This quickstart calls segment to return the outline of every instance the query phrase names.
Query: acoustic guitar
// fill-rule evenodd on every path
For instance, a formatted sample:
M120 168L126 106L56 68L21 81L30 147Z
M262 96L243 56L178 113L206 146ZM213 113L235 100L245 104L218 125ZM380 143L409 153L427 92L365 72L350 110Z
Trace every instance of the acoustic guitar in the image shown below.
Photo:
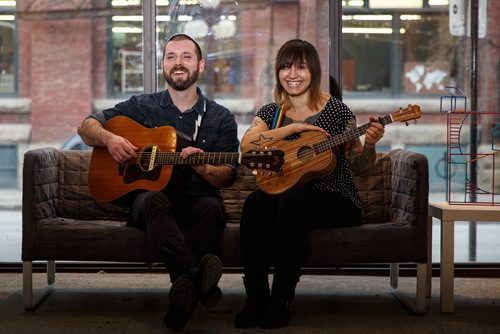
M267 151L277 151L284 152L284 163L278 172L270 171L254 171L259 188L266 193L274 195L283 193L286 190L296 185L302 185L314 178L326 175L334 170L336 163L336 158L332 149L341 144L363 135L367 129L371 126L371 121L353 130L329 137L317 131L308 131L301 134L300 138L293 140L273 140L261 141L258 148ZM379 117L378 122L385 126L393 122L406 122L410 120L415 120L421 117L421 111L419 105L409 105L408 108L402 109L389 115L383 117Z
M153 128L146 128L127 117L119 116L111 119L105 124L104 128L127 139L134 145L140 148L137 153L137 157L123 163L117 163L111 156L106 147L94 147L91 157L88 180L90 194L98 201L109 202L117 199L135 190L161 190L167 186L171 177L174 165L203 164L220 164L241 163L254 170L262 169L272 171L279 171L284 162L283 153L278 150L270 151L250 151L245 153L233 152L206 152L194 154L187 159L182 159L177 151L179 135L174 127L168 126Z

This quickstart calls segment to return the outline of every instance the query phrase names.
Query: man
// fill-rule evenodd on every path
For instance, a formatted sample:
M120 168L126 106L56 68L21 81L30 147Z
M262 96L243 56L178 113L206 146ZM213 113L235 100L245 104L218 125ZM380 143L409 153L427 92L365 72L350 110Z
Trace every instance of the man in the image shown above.
M170 306L164 320L166 326L174 331L182 330L195 309L199 301L206 307L212 307L221 297L221 292L217 285L222 274L221 260L215 255L222 230L225 225L224 209L219 189L235 182L237 165L224 164L175 165L169 185L161 192L147 191L140 193L133 201L127 225L142 229L168 269L172 283L169 293ZM204 70L205 64L200 47L194 39L184 34L177 34L168 39L163 51L163 73L169 88L160 92L135 96L111 108L87 117L77 131L87 145L94 146L105 146L114 160L121 163L136 157L139 149L130 140L106 130L103 125L114 116L126 116L148 128L171 125L192 139L192 143L182 148L179 156L185 160L192 154L204 152L237 152L239 144L237 137L237 127L234 117L229 110L205 98L197 86L198 77Z

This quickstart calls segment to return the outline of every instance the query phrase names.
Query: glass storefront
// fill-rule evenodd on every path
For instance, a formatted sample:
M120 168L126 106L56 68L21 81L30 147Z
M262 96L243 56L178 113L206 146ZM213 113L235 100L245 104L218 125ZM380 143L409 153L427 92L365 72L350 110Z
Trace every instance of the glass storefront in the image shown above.
M11 95L16 92L16 42L15 44L16 32L15 7L15 1L2 1L0 4L0 96Z
M344 42L343 57L344 83L343 88L346 93L371 94L394 96L405 96L410 95L429 96L442 94L445 86L455 85L457 72L453 67L454 52L457 44L454 38L447 33L448 22L447 7L441 6L437 8L424 8L408 10L396 9L380 9L376 11L370 8L348 7L344 9L343 18L343 32Z
M339 3L335 0L156 0L151 9L151 2L136 0L105 0L86 2L43 2L31 0L0 1L0 156L9 157L0 161L0 188L20 189L22 154L28 149L42 145L61 147L70 140L75 140L76 128L87 114L110 106L130 96L148 91L148 74L154 78L153 90L166 88L161 68L162 49L166 38L178 32L188 33L198 40L207 62L205 73L201 77L200 86L206 95L233 111L238 123L240 135L247 129L256 110L271 101L274 84L274 57L279 47L287 40L297 38L308 40L318 48L322 67L322 90L329 91L332 82L340 79L331 76L334 35L342 33L341 53L342 95L362 124L370 116L384 115L412 103L421 105L424 116L417 125L406 126L395 124L387 126L386 135L379 148L383 151L401 147L428 155L432 198L444 200L446 188L446 115L440 103L441 96L450 94L449 86L458 87L468 98L469 104L459 106L470 109L471 87L471 40L467 33L467 16L463 35L450 32L455 3L460 7L455 11L467 13L467 0L413 0L409 1L373 0L343 0L341 12L337 18L332 9ZM487 7L486 16L479 21L487 27L478 42L478 83L477 109L487 111L500 111L499 36L493 20L500 11L495 1L478 1ZM485 134L478 137L478 150L491 150L500 146L500 113L481 118L477 128ZM342 31L334 31L335 22L341 22ZM148 73L148 60L152 65L152 71ZM500 180L499 167L495 179Z

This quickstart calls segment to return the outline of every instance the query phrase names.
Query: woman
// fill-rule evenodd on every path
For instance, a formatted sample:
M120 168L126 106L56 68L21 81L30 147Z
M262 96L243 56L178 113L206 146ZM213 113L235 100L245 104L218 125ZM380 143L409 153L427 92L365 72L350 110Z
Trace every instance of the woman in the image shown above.
M384 127L371 117L372 124L365 132L364 146L358 137L332 150L336 157L336 167L326 175L312 179L304 185L291 187L279 195L270 195L258 190L249 195L243 207L241 222L241 252L244 269L244 283L247 297L243 310L235 316L235 326L239 328L259 327L266 328L275 328L287 326L291 316L291 305L303 262L308 249L310 231L314 229L361 225L361 205L350 171L363 172L372 167L375 160L375 144L383 137ZM274 91L275 103L267 104L259 110L241 142L241 152L258 149L259 145L269 139L300 140L300 133L307 131L318 131L327 136L332 136L357 128L355 117L347 106L320 89L321 79L321 69L318 55L314 46L306 41L296 39L286 42L278 51L275 64L276 85ZM272 264L275 270L271 290L269 289L268 276ZM325 221L324 216L331 218Z

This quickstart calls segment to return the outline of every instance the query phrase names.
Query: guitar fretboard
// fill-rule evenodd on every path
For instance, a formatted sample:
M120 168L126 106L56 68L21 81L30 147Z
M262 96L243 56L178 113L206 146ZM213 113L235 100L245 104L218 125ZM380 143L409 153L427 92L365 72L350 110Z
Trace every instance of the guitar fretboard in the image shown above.
M372 122L370 122L360 126L353 130L342 133L328 138L324 140L312 145L315 153L318 154L326 151L334 147L358 137L362 136L369 127L371 126ZM387 115L379 118L378 122L384 126L393 122L391 115Z
M186 159L182 159L179 152L157 152L155 158L155 165L171 165L178 164L182 165L201 164L208 164L206 163L214 164L235 163L239 163L241 159L241 154L237 152L212 152L196 153L190 156ZM149 163L152 157L152 152L143 152L139 154L139 160L143 163Z

